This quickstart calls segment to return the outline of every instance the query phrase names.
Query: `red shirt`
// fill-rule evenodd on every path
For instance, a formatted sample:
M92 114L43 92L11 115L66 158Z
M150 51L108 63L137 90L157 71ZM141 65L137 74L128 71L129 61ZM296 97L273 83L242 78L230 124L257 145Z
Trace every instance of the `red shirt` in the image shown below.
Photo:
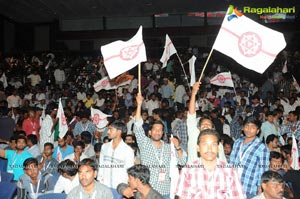
M28 118L24 120L22 125L22 129L25 131L26 135L27 136L31 134L33 134L37 135L37 136L39 140L39 134L40 126L39 119L36 119L36 117L33 121L31 118Z

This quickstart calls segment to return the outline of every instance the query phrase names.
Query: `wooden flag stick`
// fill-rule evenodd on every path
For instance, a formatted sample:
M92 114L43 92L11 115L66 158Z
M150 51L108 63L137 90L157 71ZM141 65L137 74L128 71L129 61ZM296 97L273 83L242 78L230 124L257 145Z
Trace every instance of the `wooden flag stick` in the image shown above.
M201 80L207 65L210 58L212 54L213 50L213 48L212 48L209 54L207 59L203 68L200 76L198 82L202 81Z
M179 56L177 52L176 53L177 57L180 63L184 73L185 79L187 83L187 85L189 85L188 79L186 73L182 62L180 57ZM190 86L188 86L190 92L191 92Z
M141 93L141 63L139 63L138 68L138 92Z

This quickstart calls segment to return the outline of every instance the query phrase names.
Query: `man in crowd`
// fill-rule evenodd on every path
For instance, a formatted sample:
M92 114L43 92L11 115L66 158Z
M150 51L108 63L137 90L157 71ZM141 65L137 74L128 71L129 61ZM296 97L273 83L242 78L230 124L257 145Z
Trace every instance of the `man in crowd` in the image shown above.
M283 179L281 175L273 171L265 171L261 177L261 187L263 191L263 192L255 197L251 198L254 199L286 199L283 197L284 189L284 184Z
M96 181L95 178L97 177L98 165L93 160L89 159L85 159L81 161L80 162L78 166L78 172L79 180L80 184L76 187L68 194L67 199L76 199L80 198L84 199L91 198L112 199L114 198L112 193L108 187Z
M36 135L32 134L31 134L27 136L27 143L28 147L29 147L27 151L31 154L32 154L32 156L36 158L37 156L41 155L41 152L39 146L37 145L38 143L38 139Z
M150 177L150 172L149 168L143 165L136 165L131 167L127 170L127 171L129 178L128 183L129 185L122 183L118 185L117 189L120 194L128 198L135 196L134 198L156 199L163 199L163 197L155 190L151 187L149 183Z
M111 141L102 145L101 152L99 170L97 179L102 183L110 188L113 194L115 199L122 198L122 196L118 194L117 189L116 191L117 186L121 183L126 183L128 180L127 169L134 165L134 153L130 146L125 143L121 137L123 133L125 134L127 130L126 125L122 122L116 119L109 127L108 132L108 136Z
M41 172L43 173L45 172L53 174L58 172L57 171L58 161L52 157L52 155L54 151L54 147L52 143L45 143L44 145L44 149L42 155L38 156L37 159L39 163L39 165L38 165Z
M200 132L197 143L200 156L196 161L190 163L191 167L189 169L189 164L182 169L177 188L176 193L180 199L189 198L220 198L241 199L245 198L242 186L237 173L233 168L221 161L217 158L219 147L219 133L211 129L207 129Z
M73 153L74 152L74 148L66 143L67 135L66 135L62 138L58 137L58 147L57 145L54 149L54 152L52 156L55 159L59 162L60 162L67 156Z
M142 93L138 93L136 99L137 103L136 120L134 126L134 131L140 151L142 164L149 167L150 171L150 185L162 195L166 199L170 198L170 169L171 149L170 144L165 143L161 140L163 136L164 128L164 124L160 121L155 121L149 131L150 138L146 136L144 130L142 126L141 110L143 98L141 94ZM180 165L184 165L186 162L186 154L181 148L177 139L171 139L177 151L176 156Z
M85 145L82 141L79 141L75 143L74 148L74 152L68 155L64 158L64 160L68 159L72 161L77 165L79 162L80 161L88 157L83 153Z
M57 170L60 175L54 187L54 193L60 193L64 192L64 193L68 194L71 190L79 185L79 179L77 171L77 167L74 162L68 159L59 163Z
M27 140L25 136L18 136L16 142L16 150L5 150L0 148L0 157L8 159L7 170L8 173L13 173L14 175L13 181L18 181L20 177L24 172L23 168L23 164L26 159L32 157L32 155L28 152L24 150L27 145Z
M245 136L236 140L233 146L233 149L230 156L230 164L235 167L237 167L237 170L242 182L244 190L246 194L248 199L252 198L258 193L259 189L259 180L264 171L268 170L269 160L269 155L270 153L267 147L260 140L257 136L259 132L260 126L260 122L254 117L250 117L245 120L244 124L244 128L243 128Z
M40 173L38 167L38 162L36 158L29 158L24 161L23 166L25 173L20 178L17 184L18 190L18 199L37 199L38 197L39 196L53 191L53 187L54 185L52 181L53 176L51 175L53 174L45 173Z

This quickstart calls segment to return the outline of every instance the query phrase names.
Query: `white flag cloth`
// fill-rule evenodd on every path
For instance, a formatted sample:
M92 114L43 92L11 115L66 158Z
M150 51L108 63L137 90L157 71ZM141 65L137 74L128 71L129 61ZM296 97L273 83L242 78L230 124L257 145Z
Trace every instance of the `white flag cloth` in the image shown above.
M101 46L101 50L104 60L104 64L110 79L112 79L117 76L129 70L134 67L141 62L145 61L147 60L146 55L145 45L144 45L142 33L142 27L141 25L138 31L134 37L127 41L123 41L119 40L103 46Z
M279 52L285 48L286 44L285 39L283 34L279 32L266 27L259 24L245 16L236 9L233 10L233 7L230 7L224 19L214 44L213 49L217 50L222 53L232 58L240 64L248 69L253 70L259 73L263 73L273 62Z
M179 171L177 165L177 163L176 150L174 145L173 142L170 142L171 151L170 168L171 188L170 186L170 198L173 199L175 198L175 193L179 177ZM172 138L174 137L171 134Z
M293 81L293 85L297 91L298 94L300 92L300 88L298 83L294 76L292 74Z
M287 59L284 63L282 70L282 73L287 73Z
M97 92L101 90L102 89L108 90L115 89L116 89L116 86L111 86L110 81L108 77L104 77L93 85L95 91Z
M162 68L166 67L167 63L167 62L172 55L176 53L177 53L177 51L167 33L166 36L164 50L163 54L160 60L160 61L162 64Z
M299 157L298 148L294 134L292 136L292 149L291 154L292 158L291 161L291 167L295 170L299 170Z
M224 150L222 143L219 143L219 151L218 156L219 160L223 162L228 163L225 155Z
M91 107L91 115L93 122L97 127L97 128L101 129L105 127L106 127L109 122L107 121L107 117L111 117L111 115L107 115L99 110L97 109L95 109Z
M196 81L195 72L195 64L196 58L194 55L190 58L192 59L189 59L188 63L189 63L190 79L191 77L190 82L190 86L193 86Z
M68 130L68 127L66 119L63 108L61 101L61 97L59 100L59 102L57 114L57 116L55 117L59 118L59 137L62 138L64 137Z
M233 81L232 80L231 73L229 72L223 72L218 74L210 80L210 83L216 85L221 86L234 87Z

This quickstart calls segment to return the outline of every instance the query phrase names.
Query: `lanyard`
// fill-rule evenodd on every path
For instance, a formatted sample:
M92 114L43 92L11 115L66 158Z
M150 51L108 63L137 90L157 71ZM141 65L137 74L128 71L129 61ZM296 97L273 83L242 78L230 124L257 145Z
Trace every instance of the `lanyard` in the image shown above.
M88 127L88 123L87 122L85 128L83 122L82 124L82 131L87 131Z
M251 150L254 146L254 144L251 144L250 147L247 148L245 152L244 153L242 149L243 147L243 141L240 146L239 152L238 152L240 160L240 164L242 162L244 158L246 153Z
M158 153L156 148L152 145L154 149L154 152L157 160L158 160L160 167L162 165L163 161L164 146L164 144L162 141L162 149L161 154L159 159L158 154Z
M47 159L46 158L44 165L43 166L43 170L46 171L50 165L51 163L51 159L47 165L46 167L46 163ZM42 158L42 160L41 163L43 160Z
M14 165L16 161L18 158L16 158L17 152L16 150L12 159L12 162L11 167L14 168Z
M41 180L39 178L38 182L37 187L35 194L34 191L33 185L31 182L30 185L31 191L33 195L34 199L37 199L38 197L38 195L40 183Z

